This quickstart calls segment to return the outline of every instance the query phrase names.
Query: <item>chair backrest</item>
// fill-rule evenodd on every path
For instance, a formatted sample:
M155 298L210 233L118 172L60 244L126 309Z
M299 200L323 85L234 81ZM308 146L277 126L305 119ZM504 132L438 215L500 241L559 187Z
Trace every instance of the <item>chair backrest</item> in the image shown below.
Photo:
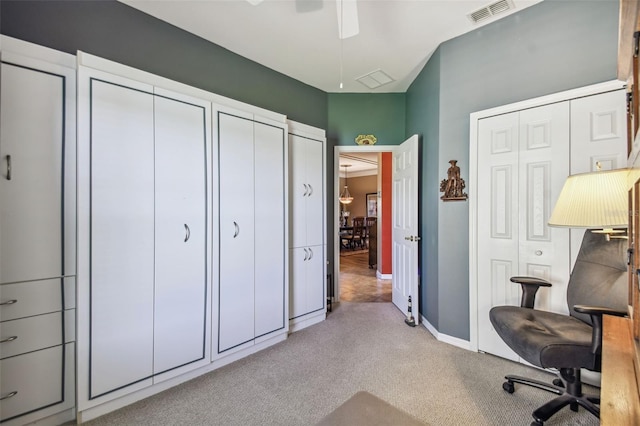
M354 236L359 235L357 236L362 236L365 230L365 218L363 217L354 217L353 220L353 234Z
M628 294L626 252L628 245L627 239L612 239L607 242L603 234L596 234L586 230L567 288L567 299L570 315L575 317L591 325L590 315L576 313L573 309L573 305L601 306L626 311L628 304Z

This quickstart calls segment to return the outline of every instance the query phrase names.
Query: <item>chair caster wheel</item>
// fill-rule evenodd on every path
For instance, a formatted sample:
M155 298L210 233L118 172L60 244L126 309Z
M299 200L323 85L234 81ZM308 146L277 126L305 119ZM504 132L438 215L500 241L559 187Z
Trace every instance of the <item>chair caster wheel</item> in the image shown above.
M543 422L535 421L533 422L532 422L530 426L543 426Z
M564 387L564 384L561 379L555 378L552 383L556 386L565 388Z
M514 393L515 390L514 385L512 382L507 381L505 382L504 382L502 386L505 391L511 394Z

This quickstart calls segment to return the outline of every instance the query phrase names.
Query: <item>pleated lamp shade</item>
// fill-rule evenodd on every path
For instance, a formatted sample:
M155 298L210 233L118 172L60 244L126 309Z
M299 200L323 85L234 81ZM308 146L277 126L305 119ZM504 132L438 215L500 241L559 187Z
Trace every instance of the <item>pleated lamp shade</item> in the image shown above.
M549 220L549 226L583 228L626 228L628 224L628 187L627 183L628 169L618 169L606 171L599 171L569 176L566 181Z

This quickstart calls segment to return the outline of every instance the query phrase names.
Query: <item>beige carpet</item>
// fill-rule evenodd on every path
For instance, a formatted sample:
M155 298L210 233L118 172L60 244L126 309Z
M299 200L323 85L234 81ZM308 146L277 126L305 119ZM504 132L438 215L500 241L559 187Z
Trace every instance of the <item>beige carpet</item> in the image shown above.
M353 396L335 410L320 421L317 426L386 426L390 425L399 426L424 426L425 424L415 419L408 414L394 407L390 404L366 391L360 391Z

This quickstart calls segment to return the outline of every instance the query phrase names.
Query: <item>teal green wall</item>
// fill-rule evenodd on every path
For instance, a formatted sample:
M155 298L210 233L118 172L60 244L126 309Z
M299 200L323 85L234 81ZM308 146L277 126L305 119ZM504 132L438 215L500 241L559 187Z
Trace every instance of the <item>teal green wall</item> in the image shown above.
M397 145L405 141L406 103L406 95L402 93L367 94L359 93L328 93L327 157L327 209L327 258L329 262L328 270L333 271L334 247L334 237L333 233L334 219L333 215L334 203L333 191L334 185L334 145L355 145L355 138L361 134L373 134L377 139L377 145Z
M328 122L327 133L328 137L335 141L336 145L354 145L355 138L360 134L374 134L377 138L377 145L397 145L405 140L405 103L406 95L402 93L365 94L361 93L328 93Z
M469 204L465 202L441 202L435 189L440 179L444 178L451 159L458 160L462 176L469 186L469 113L522 100L615 79L616 75L619 2L609 0L546 0L531 7L442 44L407 91L407 134L421 134L424 146L422 161L422 210L421 235L426 241L421 258L422 280L421 298L428 311L422 313L440 333L465 340L469 340Z

